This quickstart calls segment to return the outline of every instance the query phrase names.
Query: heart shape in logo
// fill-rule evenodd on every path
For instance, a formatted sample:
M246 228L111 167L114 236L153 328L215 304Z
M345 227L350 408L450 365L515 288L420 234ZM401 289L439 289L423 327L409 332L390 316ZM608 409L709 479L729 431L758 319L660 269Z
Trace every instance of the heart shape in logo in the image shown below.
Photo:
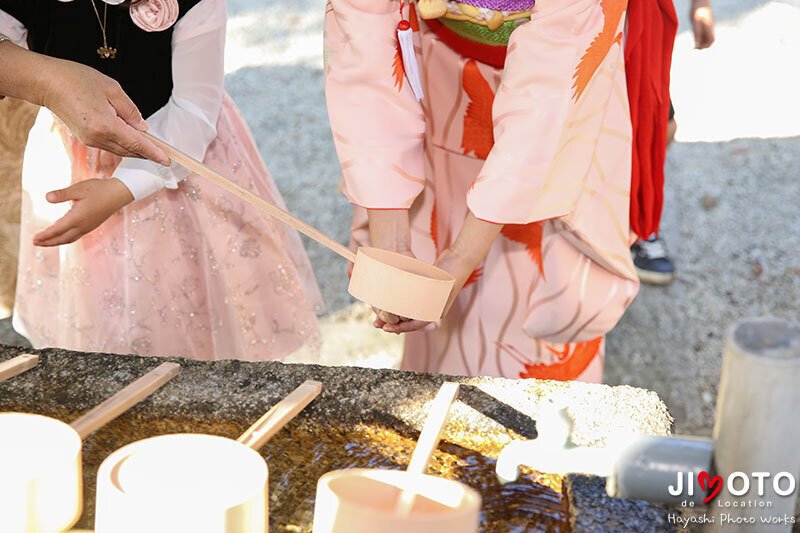
M697 477L700 488L707 492L707 496L703 499L703 503L706 504L713 500L721 491L723 483L722 477L719 475L712 477L705 471L701 471Z

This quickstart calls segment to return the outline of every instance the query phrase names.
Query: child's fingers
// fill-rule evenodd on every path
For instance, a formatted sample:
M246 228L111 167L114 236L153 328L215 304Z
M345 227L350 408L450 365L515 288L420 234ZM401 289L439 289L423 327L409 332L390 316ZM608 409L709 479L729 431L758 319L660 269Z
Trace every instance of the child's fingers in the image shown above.
M388 324L393 325L397 324L402 320L398 316L388 312L382 310L378 312L378 318L384 322Z
M34 244L41 247L43 242L50 241L64 234L75 227L74 221L70 211L64 216L47 228L41 231L34 236Z
M50 239L40 241L35 243L36 246L45 247L52 247L72 243L79 239L84 233L81 229L73 227L65 232Z
M385 331L391 333L406 333L419 330L425 328L430 323L425 321L413 320L407 320L399 323L395 325L387 324L382 328Z
M77 211L78 203L73 208L49 227L43 230L34 236L34 244L38 246L54 246L67 243L72 242L82 235L85 231L80 228L81 217Z
M57 203L61 203L80 199L78 184L62 189L51 191L46 194L47 201L54 204Z
M45 247L51 247L63 245L75 242L85 234L82 229L76 228L72 228L65 233L40 245L40 246Z

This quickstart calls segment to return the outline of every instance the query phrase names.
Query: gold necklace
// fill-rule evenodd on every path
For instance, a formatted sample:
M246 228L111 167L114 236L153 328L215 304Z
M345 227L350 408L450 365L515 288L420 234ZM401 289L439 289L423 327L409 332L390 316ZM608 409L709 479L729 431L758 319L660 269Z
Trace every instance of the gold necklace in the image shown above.
M108 46L106 29L107 13L107 3L104 2L104 12L102 22L94 0L90 0L103 35L103 46L98 48L97 52L101 59L115 59L117 51L115 48Z

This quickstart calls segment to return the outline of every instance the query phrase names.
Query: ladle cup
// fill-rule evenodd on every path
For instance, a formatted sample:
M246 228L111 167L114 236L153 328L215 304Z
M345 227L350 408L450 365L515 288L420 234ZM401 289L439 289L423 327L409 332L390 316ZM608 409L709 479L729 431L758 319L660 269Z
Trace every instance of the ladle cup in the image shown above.
M473 533L478 531L481 497L475 490L459 482L425 474L430 460L439 443L442 431L446 423L450 407L457 397L459 386L455 383L444 383L440 389L431 406L429 413L406 471L367 469L353 469L333 471L322 476L318 481L314 520L314 533L369 533L377 531L384 533L434 533L445 532Z
M423 261L390 251L367 247L359 248L355 254L346 247L301 220L234 183L215 171L154 136L145 134L149 139L166 153L171 159L233 194L251 205L302 233L354 264L348 291L354 297L374 307L399 316L425 321L437 321L442 317L454 285L454 278L447 272Z
M69 529L79 518L82 506L82 477L81 444L84 439L147 397L176 375L181 367L174 363L164 363L132 383L70 424L49 417L26 413L0 413L0 516L0 530L4 533L54 533Z
M440 533L445 532L478 533L481 498L477 491L466 485L456 481L424 474L412 474L406 471L370 469L348 469L333 471L325 474L318 480L313 529L314 533ZM406 515L397 514L396 504L402 493L411 491L415 493L412 507Z
M306 381L270 410L235 441L224 437L202 434L180 434L164 435L138 441L117 450L101 464L98 475L95 533L171 533L185 531L195 533L265 533L268 528L268 467L263 457L256 451L292 419L320 393L322 385L315 381Z

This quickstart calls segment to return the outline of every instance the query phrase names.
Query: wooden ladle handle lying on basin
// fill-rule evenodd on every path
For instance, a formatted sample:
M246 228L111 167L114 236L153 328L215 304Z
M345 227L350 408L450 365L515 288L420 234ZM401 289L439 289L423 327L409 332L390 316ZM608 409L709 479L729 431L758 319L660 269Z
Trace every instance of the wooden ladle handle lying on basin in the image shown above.
M0 363L0 382L7 380L20 374L36 366L39 360L38 356L33 354L23 354L6 361Z
M144 439L124 446L107 457L98 470L97 499L95 530L99 533L172 533L176 532L231 533L263 533L268 531L269 473L266 460L257 450L281 429L320 393L323 384L315 381L306 381L270 409L236 441L226 437L197 433L161 435Z
M0 501L6 502L10 497L13 504L8 506L0 505L0 532L34 531L51 532L68 530L78 519L82 510L82 492L83 482L81 454L82 440L145 398L178 374L180 366L174 363L163 363L84 414L70 425L56 419L32 413L0 413L0 456L6 459L0 467Z
M179 364L167 362L162 364L122 389L71 423L72 428L77 432L82 440L118 417L126 411L146 398L177 375L181 369Z
M174 161L230 192L241 199L267 213L273 217L283 222L351 262L355 262L355 254L346 247L321 232L312 226L293 216L284 210L266 201L258 196L234 183L220 174L165 142L145 132L144 135L161 149Z
M256 422L252 425L241 435L237 441L253 449L257 449L261 447L296 416L312 401L319 395L322 389L322 383L311 380L307 380L282 400L276 404Z

